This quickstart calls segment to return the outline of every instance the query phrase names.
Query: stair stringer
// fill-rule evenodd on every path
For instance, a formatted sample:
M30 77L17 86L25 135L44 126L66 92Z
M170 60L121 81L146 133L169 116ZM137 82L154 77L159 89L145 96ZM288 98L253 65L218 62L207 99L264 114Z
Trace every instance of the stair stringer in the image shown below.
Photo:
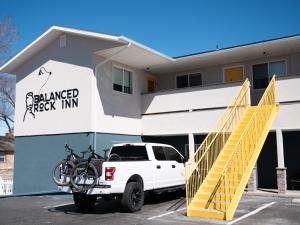
M224 150L227 149L230 142L233 137L233 136L237 134L239 129L239 126L236 126L223 148L219 154L212 167L208 173L200 187L197 192L194 198L191 202L190 207L193 207L194 205L193 203L196 199L197 201L197 196L205 191L203 190L205 186L209 185L208 182L209 179L211 179L211 173L220 173L216 171L216 167L219 160L220 161L224 153ZM250 108L253 108L253 106L247 106L247 107L242 117L241 121L242 121L244 116L246 116L247 113ZM234 152L235 151L232 151L229 156L228 161L230 160ZM220 179L221 177L221 172L219 177L214 177L214 179ZM211 204L208 200L207 203L208 207ZM189 216L189 210L187 210L188 217ZM225 218L225 210L224 212L224 220ZM247 126L246 124L245 128Z
M233 198L232 197L231 203L226 211L225 215L225 219L228 220L232 220L234 214L247 184L250 177L252 171L255 165L261 151L266 139L273 122L276 116L277 110L278 110L275 106L274 108L264 129L264 130L260 136L259 142L257 144L254 152L245 171L237 188ZM249 122L251 121L250 119Z

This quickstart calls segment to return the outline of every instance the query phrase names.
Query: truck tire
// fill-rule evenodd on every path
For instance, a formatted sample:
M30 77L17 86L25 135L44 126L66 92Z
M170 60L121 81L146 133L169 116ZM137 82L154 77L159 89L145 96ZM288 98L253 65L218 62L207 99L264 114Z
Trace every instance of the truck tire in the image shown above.
M144 203L144 193L142 184L138 182L130 182L126 185L125 189L121 202L124 210L127 212L134 212L139 211L142 207Z
M73 195L73 199L76 206L77 207L80 209L85 210L91 209L95 204L97 199L97 196L92 195L88 195L81 193L74 193Z

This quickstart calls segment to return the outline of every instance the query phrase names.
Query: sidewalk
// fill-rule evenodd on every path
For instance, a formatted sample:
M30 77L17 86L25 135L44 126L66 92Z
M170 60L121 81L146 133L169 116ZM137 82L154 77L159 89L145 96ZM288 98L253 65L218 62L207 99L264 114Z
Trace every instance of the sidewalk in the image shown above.
M298 190L287 190L285 194L278 194L278 190L276 189L258 189L255 191L254 192L245 190L244 194L250 196L259 196L274 197L291 198L299 198L300 200L300 191Z

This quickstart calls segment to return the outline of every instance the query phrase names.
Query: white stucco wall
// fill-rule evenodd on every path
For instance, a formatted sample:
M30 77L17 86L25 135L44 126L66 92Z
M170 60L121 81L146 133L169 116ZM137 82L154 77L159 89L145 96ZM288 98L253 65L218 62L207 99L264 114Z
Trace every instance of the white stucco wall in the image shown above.
M82 37L67 35L67 43L66 47L60 48L59 41L59 37L22 65L14 72L17 76L16 93L15 126L15 135L19 136L70 133L85 132L93 131L92 110L92 84L94 73L93 52L98 50L116 46L116 43L107 42L91 39L86 39ZM27 111L25 121L23 121L24 115L26 111L26 94L33 91L33 95L47 94L49 97L52 91L53 93L74 88L79 90L78 98L73 98L78 102L78 106L72 108L62 109L62 100L50 101L55 105L55 110L39 112L34 112L35 119L31 113ZM46 73L39 75L39 70L43 67L49 72L51 72L50 76Z
M242 84L243 83L230 83L232 84L215 85L199 87L184 89L179 89L175 90L158 92L159 93L146 94L142 96L142 114L156 113L178 111L182 110L201 109L221 107L226 107L232 99L238 92Z
M279 78L276 82L276 94L277 92L276 98L279 103L279 111L273 124L272 128L273 130L277 129L290 130L300 130L300 87L300 77L296 77L290 78L283 78L285 77Z
M95 106L93 110L95 110L95 121L93 121L97 132L141 135L141 93L144 92L145 85L144 85L146 73L142 71L114 62L110 61L100 67L97 73L97 90L95 90ZM130 94L114 91L112 87L112 69L114 65L132 71L133 75L133 93Z
M205 87L200 87L191 89L177 90L151 94L147 94L142 97L143 109L142 126L142 133L145 135L162 135L194 133L208 133L216 123L220 115L236 95L240 89L242 84L240 83L216 85ZM179 112L175 112L182 110L198 110L200 111ZM154 114L151 113L160 113L162 112L172 112L174 113Z
M146 115L142 117L142 135L167 135L186 134L190 133L201 134L205 134L209 132L216 123L221 114L225 109L217 109L215 110L207 110L191 112L173 113L162 114L156 115Z
M85 132L95 132L125 134L163 135L194 133L208 133L222 112L239 90L241 83L215 85L159 92L151 94L143 94L146 90L146 80L147 72L111 61L104 64L97 72L97 81L94 75L94 67L105 59L95 56L94 51L116 46L116 44L102 41L67 35L67 46L61 49L59 45L59 37L21 66L14 72L17 76L17 83L15 121L15 136ZM285 129L300 129L300 121L298 117L300 113L300 78L294 77L280 78L277 82L277 98L280 103L280 110L272 129L278 128ZM79 90L78 106L62 110L60 99L55 102L55 110L34 113L35 118L29 113L23 122L23 118L26 111L26 94L31 91L35 95L52 93L75 88ZM112 65L120 66L133 72L133 94L128 94L112 91ZM226 65L217 66L196 70L203 73L203 84L211 84L222 81L223 69ZM300 53L287 56L272 57L268 60L286 59L288 63L288 74L300 74ZM158 89L169 89L175 87L175 74L157 75ZM252 64L261 62L266 59L258 59L242 63L245 67L245 73L252 81ZM39 76L38 71L42 67L53 73L48 77L43 75ZM190 112L170 113L166 112L187 111L189 110L199 110Z

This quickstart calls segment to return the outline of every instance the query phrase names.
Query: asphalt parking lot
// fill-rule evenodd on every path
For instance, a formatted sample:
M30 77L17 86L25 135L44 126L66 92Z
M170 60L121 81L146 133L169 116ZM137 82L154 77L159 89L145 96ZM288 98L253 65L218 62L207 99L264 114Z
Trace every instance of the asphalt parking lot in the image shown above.
M234 220L230 222L216 220L196 218L190 218L185 216L185 200L182 193L171 193L167 194L150 196L144 206L142 210L136 213L123 213L118 200L109 202L99 199L94 209L88 212L82 212L75 207L71 195L50 195L36 196L14 197L0 198L0 225L32 225L53 224L68 225L66 224L78 225L87 224L85 225L103 224L117 225L124 224L136 225L141 224L155 224L162 225L166 224L183 225L198 224L196 225L207 224L258 224L271 225L300 224L300 202L293 198L264 197L260 196L252 196L244 195L236 212Z

